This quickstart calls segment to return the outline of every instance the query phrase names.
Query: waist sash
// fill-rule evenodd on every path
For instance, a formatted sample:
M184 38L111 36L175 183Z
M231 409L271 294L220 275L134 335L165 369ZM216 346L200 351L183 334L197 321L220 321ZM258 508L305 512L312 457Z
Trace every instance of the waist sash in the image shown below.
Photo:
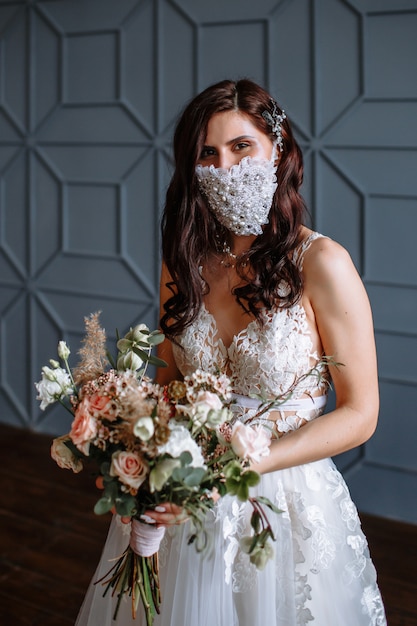
M315 397L310 397L298 399L290 399L278 404L269 410L286 411L295 411L299 410L304 411L315 410L323 408L327 402L327 395L325 394ZM248 409L257 409L263 405L268 404L270 401L261 401L255 398L233 393L232 395L234 403L231 407L236 406Z

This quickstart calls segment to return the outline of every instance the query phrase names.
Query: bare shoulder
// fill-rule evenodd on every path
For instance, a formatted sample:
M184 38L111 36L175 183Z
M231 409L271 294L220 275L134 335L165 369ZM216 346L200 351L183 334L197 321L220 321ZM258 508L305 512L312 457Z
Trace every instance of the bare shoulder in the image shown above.
M305 301L311 305L317 317L324 316L327 320L332 315L345 319L348 312L352 315L361 314L364 318L369 308L369 300L364 285L348 251L341 245L335 241L325 237L321 237L314 240L306 252L303 265L304 295Z
M303 266L303 270L306 287L310 281L316 282L340 280L349 276L359 278L357 271L349 253L341 244L327 237L317 237L310 245L305 254Z

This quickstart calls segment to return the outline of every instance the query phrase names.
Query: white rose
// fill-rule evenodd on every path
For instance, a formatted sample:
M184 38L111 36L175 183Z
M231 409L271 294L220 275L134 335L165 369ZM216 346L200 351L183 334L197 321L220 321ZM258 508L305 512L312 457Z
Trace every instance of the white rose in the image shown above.
M236 455L241 458L247 458L255 463L259 463L262 457L268 456L270 452L270 446L271 434L261 425L253 427L238 421L233 426L231 438L231 446Z
M171 432L168 441L163 445L158 448L158 452L162 454L166 453L175 458L178 458L183 452L187 451L191 454L192 458L191 466L196 467L205 467L204 459L200 448L196 442L192 437L188 429L184 426L173 421L170 421L169 426Z

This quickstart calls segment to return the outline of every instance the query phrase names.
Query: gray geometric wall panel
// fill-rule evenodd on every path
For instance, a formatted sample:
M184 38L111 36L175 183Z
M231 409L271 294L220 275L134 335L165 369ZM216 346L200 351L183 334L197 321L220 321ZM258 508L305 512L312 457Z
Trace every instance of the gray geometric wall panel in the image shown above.
M417 465L414 451L417 431L417 256L415 241L417 218L417 0L130 0L12 0L0 3L0 421L56 435L68 429L70 419L54 408L42 414L36 402L33 381L39 379L40 369L54 353L59 339L67 339L76 353L83 332L83 316L99 309L111 339L137 321L157 325L159 257L159 221L171 168L171 141L174 124L184 103L206 85L226 77L248 76L268 87L288 113L304 151L306 171L303 189L315 228L341 242L348 249L364 281L374 311L381 389L381 410L378 431L368 444L337 458L360 509L417 523Z

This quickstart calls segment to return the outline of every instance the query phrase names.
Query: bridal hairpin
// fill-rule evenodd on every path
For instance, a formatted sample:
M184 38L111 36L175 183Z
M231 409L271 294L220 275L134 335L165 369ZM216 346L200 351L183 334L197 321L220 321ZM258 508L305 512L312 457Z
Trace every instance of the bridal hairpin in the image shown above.
M281 125L286 117L284 110L279 113L277 104L274 99L271 98L272 113L267 110L263 111L262 116L271 128L272 132L276 137L276 141L279 147L281 153L283 149L282 126Z

